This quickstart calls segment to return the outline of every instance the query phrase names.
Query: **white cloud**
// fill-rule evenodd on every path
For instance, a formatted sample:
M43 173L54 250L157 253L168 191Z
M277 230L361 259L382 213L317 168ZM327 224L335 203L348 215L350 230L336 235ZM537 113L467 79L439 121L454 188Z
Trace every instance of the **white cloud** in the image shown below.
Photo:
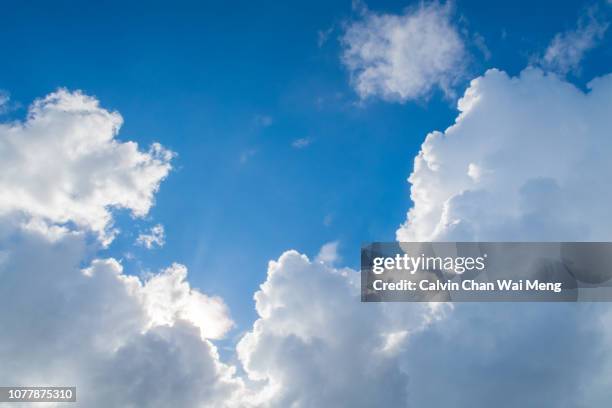
M222 338L233 325L232 321L229 317L229 312L221 298L207 296L191 288L187 280L187 270L185 266L179 264L175 264L160 273L152 276L146 282L143 289L146 308L150 317L152 326L161 325L169 325L178 320L184 320L189 322L200 329L202 337L214 339Z
M408 215L408 222L397 231L398 240L408 241L451 240L457 238L469 240L523 240L527 239L606 240L610 238L609 208L606 204L612 197L606 176L612 169L606 154L612 147L610 140L605 136L612 125L608 109L612 100L612 75L591 81L587 94L554 75L546 75L537 69L526 69L516 79L494 69L473 81L458 105L460 112L455 124L443 132L433 132L428 135L414 164L414 170L409 179L412 184L411 195L414 205Z
M118 206L128 208L138 215L146 215L159 182L169 171L170 154L158 145L148 153L139 152L134 142L118 142L114 138L121 122L120 115L100 109L96 100L76 92L59 91L35 103L25 123L0 124L0 153L4 169L0 177L0 282L0 340L0 384L77 385L79 405L89 407L128 406L166 407L245 406L243 382L235 376L235 368L220 361L216 348L210 340L223 337L233 324L223 301L189 287L186 267L177 264L144 280L124 274L121 264L113 258L97 259L94 254L99 245L90 238L106 239L105 230L113 221L108 207Z
M238 345L239 357L250 379L262 387L253 400L270 407L366 406L451 406L462 407L569 406L604 406L609 400L612 359L609 305L580 304L430 304L360 304L357 272L337 269L312 261L291 250L269 265L267 280L255 296L258 319ZM609 240L611 228L607 209L612 194L608 178L610 171L608 155L612 148L605 129L611 128L609 110L612 100L612 75L592 81L588 94L553 75L547 76L538 70L528 69L515 79L495 69L474 80L459 104L461 112L455 124L443 133L432 132L424 142L411 177L414 205L407 224L398 231L399 240Z
M607 304L486 303L458 304L446 319L435 322L426 329L415 334L404 348L402 366L410 379L409 393L414 406L451 406L461 408L497 406L502 408L551 406L560 407L605 407L612 396L610 389L611 367L609 333L609 321L601 319L609 314L610 308Z
M607 136L612 125L609 107L612 102L612 74L592 80L586 93L554 75L546 75L538 69L527 69L514 79L495 69L474 80L459 103L460 113L454 125L442 132L434 132L428 135L415 162L411 176L413 205L406 222L396 233L400 241L467 241L610 240L612 228L608 203L612 197L608 175L612 170L609 159L612 143ZM611 396L609 387L612 358L609 340L610 306L581 304L457 304L448 319L434 323L411 338L402 355L404 369L411 378L410 394L414 405L470 407L479 406L604 406ZM465 389L480 391L466 394Z
M159 224L151 227L148 233L141 233L137 238L136 243L143 246L148 249L152 249L156 246L161 247L165 244L165 231L163 225Z
M257 320L239 343L236 352L248 378L241 378L234 367L221 361L212 340L224 336L233 324L223 300L202 293L188 285L186 267L176 264L143 280L126 274L116 259L92 259L91 232L100 233L88 223L63 224L62 218L44 217L30 209L32 203L13 201L13 210L0 214L0 355L2 384L75 384L79 389L79 406L283 407L372 406L515 406L603 406L610 398L610 309L607 305L485 304L460 305L426 304L360 304L358 272L331 267L337 253L334 243L325 244L320 254L327 262L314 262L292 250L269 264L267 278L255 295ZM447 131L431 133L425 140L411 176L413 205L408 222L398 230L398 238L415 240L610 239L609 203L609 154L612 144L605 136L611 125L612 75L593 80L587 93L552 75L530 68L514 79L495 69L474 80L459 104L461 114ZM84 180L88 193L71 197L76 208L94 197L105 203L108 181L134 169L116 162L92 183ZM66 138L60 131L47 134L23 133L23 140L39 156ZM54 129L71 132L81 126L71 110L63 120L54 117ZM54 170L59 173L74 171L71 162L61 161ZM11 165L23 169L30 158L16 156ZM96 144L89 156L106 151L107 144ZM0 133L0 146L7 145L11 133ZM90 109L80 117L88 123Z
M410 326L412 334L421 330L436 313L425 305L414 305L407 311L388 304L363 304L359 302L359 273L348 269L338 270L321 263L313 263L295 251L287 251L276 261L270 262L267 279L255 296L256 308L259 318L238 345L238 354L250 379L259 382L262 387L253 399L262 406L281 407L333 407L405 406L408 402L408 379L400 366L398 352L410 336L397 334ZM391 309L396 313L385 313L385 309Z
M30 106L27 119L23 122L0 123L0 160L3 164L3 170L0 174L0 214L22 211L33 217L38 217L52 223L72 223L98 233L108 243L113 237L111 208L128 208L136 217L145 215L153 203L153 197L161 181L170 171L170 160L173 154L156 143L146 152L140 151L135 142L120 142L115 137L122 123L122 117L117 113L108 111L100 107L97 100L77 92L60 90L36 101Z
M322 246L320 250L315 259L318 262L326 263L327 264L332 265L336 263L340 260L340 255L339 257L338 251L339 241L333 241L327 243Z
M234 368L220 362L215 346L207 339L221 337L232 324L221 299L207 296L188 286L185 267L176 265L144 282L136 277L123 274L121 265L114 259L95 259L83 270L78 266L87 259L87 237L85 233L64 231L51 238L43 232L24 228L18 223L3 217L0 221L0 246L6 251L4 260L0 267L0 321L4 332L0 339L0 358L3 362L0 378L1 384L70 384L78 387L80 405L89 407L128 406L164 407L176 403L184 407L223 406L241 395L242 382L234 377Z
M312 143L312 139L308 138L301 138L294 140L291 144L292 147L298 149L302 149L307 147Z
M363 10L363 19L350 23L342 39L344 49L342 59L350 72L353 84L360 97L378 96L387 100L407 101L427 97L435 88L439 88L448 95L452 94L452 87L464 74L467 56L464 44L456 26L451 22L451 6L434 3L421 3L415 7L407 9L402 15L378 14Z
M565 74L569 72L577 72L584 55L590 50L596 47L603 38L610 23L602 21L595 16L596 10L591 7L586 15L579 20L577 26L574 30L569 30L562 33L558 33L553 39L544 53L539 60L540 65L546 69Z

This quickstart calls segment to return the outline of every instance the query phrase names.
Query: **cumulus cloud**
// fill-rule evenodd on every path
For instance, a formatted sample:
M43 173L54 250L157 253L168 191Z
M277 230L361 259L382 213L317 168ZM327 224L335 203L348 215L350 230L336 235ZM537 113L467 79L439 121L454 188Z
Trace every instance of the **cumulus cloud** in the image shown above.
M446 305L398 304L359 304L358 273L348 269L336 269L324 263L310 261L303 255L291 250L269 265L267 279L255 296L258 319L238 345L238 355L250 380L261 387L253 400L263 406L448 406L465 407L566 406L605 406L612 396L609 388L612 359L609 306L584 304L464 304ZM592 80L587 93L560 79L536 69L528 69L515 79L495 69L474 80L459 103L460 113L455 124L444 132L434 132L426 137L411 177L413 206L407 223L397 231L398 240L610 240L607 203L610 199L608 154L612 147L606 137L611 115L612 75Z
M436 87L448 95L452 93L452 87L464 74L467 55L464 43L458 30L451 20L452 14L450 3L443 5L436 2L422 3L415 7L409 8L401 15L375 13L366 10L362 11L362 19L351 23L342 37L343 51L342 60L349 70L354 88L362 98L377 96L387 100L407 101L419 99L428 96Z
M450 405L460 407L489 406L602 406L610 400L612 313L607 305L483 304L460 305L428 304L360 304L359 272L335 267L336 243L325 244L315 262L292 250L269 264L266 280L255 295L257 319L236 347L245 376L220 359L213 340L224 336L233 324L223 300L190 287L185 266L178 264L143 278L127 275L116 259L95 257L90 237L106 238L103 233L112 223L109 187L125 172L129 180L135 170L123 161L111 161L93 182L74 175L56 179L81 181L83 190L67 199L74 208L90 206L109 212L101 228L80 219L78 210L67 210L64 216L42 214L30 200L22 202L2 196L13 207L0 213L0 355L2 384L77 385L80 406L163 407L222 407L433 406ZM413 207L396 236L401 240L609 240L609 153L612 147L605 135L611 126L612 74L592 81L586 93L557 77L532 68L513 78L495 69L474 80L459 103L460 113L453 127L427 135L411 175ZM60 114L70 127L54 116L49 132L27 133L23 124L0 125L23 135L18 141L29 146L39 158L58 143L78 155L84 150L65 143L65 134L81 128L79 117L89 124L91 109ZM116 141L92 146L88 157L104 156L109 144L126 145ZM121 197L139 195L143 184L126 183ZM62 161L52 168L61 175L76 171L72 162ZM146 168L169 166L170 158L137 152L159 162ZM16 168L25 169L30 156L11 157ZM10 132L0 133L0 147L15 143ZM65 193L54 184L46 187L56 195ZM149 207L161 176L151 186ZM75 138L75 143L90 146L90 142ZM100 127L107 123L106 116L103 109Z
M588 83L588 91L584 92L555 76L530 67L514 79L499 70L491 70L473 81L458 105L460 112L455 124L442 132L432 132L426 138L414 163L414 170L409 179L412 184L411 195L414 205L408 214L408 221L396 232L399 241L453 240L457 238L471 240L558 240L560 236L567 240L606 240L611 237L607 202L612 196L606 176L612 169L606 153L612 148L611 142L606 136L611 125L609 107L612 101L612 74Z
M3 261L0 267L0 320L4 333L0 340L0 358L3 362L0 378L2 384L77 385L80 406L140 406L163 407L177 401L184 407L226 406L242 388L242 383L234 377L234 369L220 362L215 346L207 339L221 337L232 324L221 299L207 296L188 286L185 267L176 265L145 281L123 273L121 264L113 259L94 259L86 268L80 268L88 250L87 235L81 232L57 231L54 237L36 230L25 228L15 221L2 218L0 245L3 249Z
M137 238L136 243L148 249L152 249L156 246L161 248L165 243L165 231L163 225L158 224L152 227L151 227L148 233L141 233Z
M321 407L340 406L345 407L406 406L408 399L408 378L400 366L398 355L407 340L406 326L414 333L425 327L432 318L440 313L424 305L415 305L409 310L394 309L395 313L384 313L384 309L392 308L396 305L359 303L359 273L349 269L335 269L323 263L312 262L305 256L293 251L287 251L276 261L270 262L267 279L255 296L256 308L259 318L254 324L252 331L246 334L237 347L239 356L250 379L262 386L253 399L258 405L274 407Z
M113 238L111 210L117 208L129 209L134 216L142 216L147 213L153 203L154 194L171 168L170 161L173 154L158 144L153 144L148 151L141 151L135 142L121 142L115 138L122 124L122 118L117 112L110 112L100 107L96 99L77 92L71 92L62 89L36 101L30 107L25 121L0 124L0 160L3 164L3 170L0 174L0 215L19 211L55 224L74 223L79 227L88 229L100 235L105 243L109 243Z
M514 78L496 69L473 81L458 105L460 113L454 125L442 132L431 132L424 141L410 177L413 205L406 222L396 233L399 241L454 241L611 240L608 203L612 194L607 176L611 171L608 155L612 147L606 135L610 125L612 74L592 80L586 93L554 75L547 75L537 69L527 69ZM457 304L448 319L436 322L412 337L403 354L403 366L411 380L410 393L415 405L471 407L476 406L604 406L610 397L609 379L612 368L609 322L610 308L604 304ZM466 389L479 391L466 394Z
M603 304L556 304L536 303L508 304L458 304L446 319L434 322L426 330L416 333L407 344L402 355L404 369L410 380L409 392L414 406L488 407L493 406L506 408L551 406L568 408L580 406L606 407L612 395L610 384L611 365L608 320L603 320L611 308ZM472 389L478 392L465 392Z
M120 263L112 258L95 258L95 250L100 246L92 238L107 239L106 228L112 224L111 207L126 207L138 215L146 215L159 182L168 173L171 154L158 145L148 152L140 152L135 143L114 140L121 121L119 115L100 108L97 101L78 92L59 91L33 104L26 122L0 125L0 155L2 159L0 219L0 323L3 333L0 337L0 384L53 385L77 385L79 406L94 407L159 407L242 406L243 382L235 376L235 368L220 361L216 348L210 340L222 337L234 325L221 298L208 296L188 285L186 267L176 264L144 279L124 274Z
M577 72L581 62L587 52L596 47L603 38L605 33L608 29L609 23L600 19L596 15L596 9L590 8L586 15L579 20L576 28L562 33L557 33L539 60L540 65L546 69L558 72L565 75L569 72Z
M229 317L229 311L221 298L207 296L191 288L187 280L187 268L180 264L174 264L160 273L152 276L146 281L143 289L144 303L151 319L150 326L169 325L178 320L184 320L190 322L201 331L202 338L210 338L215 339L222 338L233 325L232 321Z

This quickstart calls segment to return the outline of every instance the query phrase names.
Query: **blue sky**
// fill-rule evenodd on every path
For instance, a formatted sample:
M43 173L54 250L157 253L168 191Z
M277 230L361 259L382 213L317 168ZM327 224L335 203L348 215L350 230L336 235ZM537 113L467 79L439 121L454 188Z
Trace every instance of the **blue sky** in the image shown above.
M123 259L128 272L156 270L178 260L189 267L191 285L223 297L241 329L254 319L252 294L265 278L267 262L286 249L297 248L313 257L324 243L338 239L342 264L357 268L360 242L392 240L410 205L407 177L426 133L449 126L456 116L455 101L437 92L418 102L390 103L373 98L362 101L350 85L349 74L339 59L342 51L338 38L355 15L350 2L172 2L137 3L13 2L4 5L0 23L5 58L0 67L0 87L10 93L15 109L6 116L21 119L31 101L60 87L79 89L98 98L104 108L119 111L126 120L118 138L147 146L155 140L177 153L172 173L162 186L150 215L134 225L126 213L119 213L117 224L124 231L108 250L108 254ZM472 54L466 78L456 88L460 95L468 81L493 66L517 75L535 53L541 52L557 32L572 28L588 4L579 2L537 1L457 1L455 7L460 27L482 36L491 54L489 60L468 40ZM581 86L590 78L606 72L611 57L609 46L590 51L578 74L569 78ZM167 245L151 251L132 246L136 235L158 222L166 226ZM374 12L399 13L411 2L384 2L367 4ZM310 143L299 150L291 145L300 138ZM125 252L136 253L138 261L125 260ZM321 33L326 33L326 41L319 41Z
M218 407L439 406L475 407L608 406L612 396L612 310L608 303L398 303L360 303L358 267L360 244L375 241L610 241L612 90L610 31L612 1L456 1L452 3L420 2L136 2L4 2L0 19L4 61L0 64L0 255L0 385L77 385L81 406ZM166 236L145 235L160 224ZM113 239L112 225L122 230Z

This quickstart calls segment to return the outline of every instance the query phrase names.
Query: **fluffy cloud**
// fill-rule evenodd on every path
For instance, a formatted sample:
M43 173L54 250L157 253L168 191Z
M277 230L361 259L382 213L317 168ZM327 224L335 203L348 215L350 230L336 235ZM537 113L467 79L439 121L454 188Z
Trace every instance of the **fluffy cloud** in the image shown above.
M54 163L59 180L81 180L80 194L66 195L72 207L60 216L50 211L42 215L34 198L23 202L2 196L8 204L0 216L0 355L2 384L77 385L80 406L163 407L245 407L408 406L568 406L604 406L609 402L612 367L610 308L605 305L487 304L360 304L358 272L333 267L334 242L324 247L317 263L292 250L270 263L266 280L255 295L257 320L236 347L246 377L242 378L234 367L221 361L212 340L222 337L233 325L222 299L205 295L187 284L187 269L179 263L146 278L126 275L117 260L91 258L97 246L91 243L91 233L103 240L112 220L109 186L133 178L134 166L126 166L124 161L111 161L94 181L77 178L73 162ZM396 232L400 240L463 240L610 239L608 214L611 141L605 137L611 124L612 75L593 80L587 93L556 77L530 68L514 79L495 69L474 80L459 103L460 115L448 130L427 135L411 176L413 205L407 222ZM44 134L42 126L38 133L23 133L19 140L0 132L0 147L19 141L39 157L67 138L61 131ZM70 132L81 127L78 116L88 124L91 110L69 110L47 122L47 128ZM106 213L100 224L79 218L79 209L90 205ZM148 158L148 169L167 167L169 158L135 151ZM96 145L89 158L106 152L109 146L130 145L113 140ZM142 195L142 183L127 183L121 197ZM28 170L28 155L11 157L13 167ZM91 102L103 118L114 117L89 97L66 93ZM2 129L27 132L25 124L4 124ZM49 179L48 191L61 196L65 192ZM126 201L122 206L143 215L147 212ZM161 176L150 187L149 207ZM29 181L45 176L40 169Z
M258 319L238 345L238 353L252 387L250 401L261 407L301 407L440 406L473 407L498 406L503 407L555 405L569 408L587 401L587 406L604 406L611 396L609 391L612 356L609 346L611 313L606 305L544 304L363 304L359 302L359 273L349 269L334 269L325 264L309 261L307 257L289 250L269 265L267 279L255 296Z
M220 362L216 348L210 340L222 337L233 325L223 301L194 290L186 281L187 269L178 264L144 279L124 274L121 264L113 258L91 259L100 245L91 236L106 240L106 228L112 224L111 207L123 207L144 216L151 205L158 182L168 173L171 154L158 145L145 154L132 142L119 143L114 138L121 122L120 116L100 108L96 100L78 93L59 91L35 103L25 123L0 124L0 153L2 157L0 231L0 322L3 334L0 338L0 384L53 385L77 385L79 406L163 407L242 406L243 385L233 367Z
M602 39L609 25L609 23L597 18L595 9L591 7L586 16L580 19L576 28L556 35L551 42L539 61L544 68L564 74L577 71L585 53L595 47Z
M464 43L457 29L451 21L451 12L450 3L443 5L432 3L421 3L415 7L407 9L403 15L380 14L364 11L362 20L356 21L348 26L342 40L344 50L342 59L350 72L354 87L361 97L378 96L384 99L404 101L426 97L434 88L438 88L448 94L452 93L452 86L464 73L466 54Z
M234 377L234 369L220 362L215 346L207 339L221 337L232 324L222 300L209 297L189 287L184 266L177 265L144 281L136 277L123 274L121 265L114 259L95 259L84 269L79 268L87 252L86 234L79 232L58 231L54 237L3 219L1 231L0 246L3 250L3 260L0 266L0 319L4 334L0 339L0 360L4 361L0 374L0 382L6 384L77 385L80 406L94 407L113 406L134 406L165 407L174 403L187 407L206 406L226 406L241 394L242 383Z
M114 208L128 209L136 216L142 216L148 212L160 182L169 172L172 153L155 143L147 152L140 151L135 142L120 142L115 138L123 121L118 113L108 111L100 107L97 100L81 93L60 90L34 102L30 107L26 121L0 124L0 160L3 164L3 170L0 176L0 215L16 211L57 224L71 223L99 234L107 244L115 232L109 229L112 219L110 211Z
M606 406L611 396L612 360L609 306L584 304L437 304L438 310L419 304L359 304L358 299L358 274L350 270L337 270L324 263L311 262L304 256L290 250L269 266L267 279L255 296L258 320L238 345L239 356L250 379L261 387L254 401L263 406L452 406L461 407L570 406ZM411 176L413 205L408 222L397 231L399 240L568 240L611 239L607 204L612 193L607 176L611 171L607 154L612 147L605 136L610 124L612 75L592 80L586 93L557 77L530 68L514 79L495 69L474 80L459 103L460 113L455 124L444 132L434 132L426 138Z
M148 233L142 233L137 237L136 244L143 246L148 249L152 249L156 246L161 247L165 244L165 232L164 228L162 224L158 224L152 227L151 227Z
M160 273L152 276L147 280L143 289L144 301L146 308L151 319L150 326L165 325L171 325L178 320L184 320L189 322L200 329L202 337L215 339L222 338L229 329L233 327L233 323L229 317L229 313L221 298L206 296L196 290L191 289L187 279L187 269L183 265L175 264Z
M411 195L414 205L408 215L408 220L397 232L398 241L454 240L560 240L609 240L611 226L607 202L612 198L607 175L612 169L607 154L612 147L612 142L606 136L611 125L609 107L612 102L612 74L589 82L586 93L554 75L547 75L537 69L526 69L516 79L494 69L473 81L458 105L460 112L455 124L443 132L433 132L428 135L414 164L414 170L409 179L412 184Z
M270 262L267 279L255 296L258 319L250 332L238 344L239 356L250 379L259 383L262 388L254 399L260 406L283 407L319 407L340 406L345 407L406 406L408 378L400 366L398 356L409 334L422 329L441 312L424 305L418 305L403 311L391 304L363 304L359 302L359 274L351 269L336 270L323 263L311 263L306 256L289 250L276 261Z
M586 93L556 76L535 69L527 69L514 79L496 69L473 81L458 105L460 112L455 124L442 132L434 132L428 135L415 162L411 177L413 207L408 214L408 221L396 232L399 241L458 240L519 240L583 241L612 239L608 203L612 197L608 175L612 169L608 156L612 146L607 134L611 126L612 75L592 80ZM411 379L410 394L415 405L471 407L476 406L604 406L611 396L609 386L612 373L612 351L609 346L610 307L604 304L458 304L449 319L435 323L412 337L403 354L403 367Z
M402 366L410 380L409 392L414 406L488 407L493 406L505 408L553 406L558 407L606 407L612 396L610 385L612 366L609 322L610 307L604 304L549 304L541 303L483 304L457 304L449 318L434 323L411 338L404 350Z

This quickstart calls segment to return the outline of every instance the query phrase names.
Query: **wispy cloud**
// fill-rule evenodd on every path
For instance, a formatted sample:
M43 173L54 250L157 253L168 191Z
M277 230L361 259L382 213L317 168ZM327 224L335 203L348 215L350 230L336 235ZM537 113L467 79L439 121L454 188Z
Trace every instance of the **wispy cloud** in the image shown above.
M594 7L587 10L586 14L579 19L576 28L565 32L556 34L543 54L537 59L537 63L545 69L557 72L564 75L570 72L578 73L581 62L588 51L596 47L603 38L610 24L597 16L597 8Z
M247 163L250 159L252 157L257 153L257 149L253 148L254 149L249 149L242 152L239 159L241 164L243 164Z
M334 30L334 26L332 26L328 28L323 30L319 30L317 33L317 44L319 48L323 46L329 39Z
M335 264L336 262L340 261L340 257L338 253L339 241L333 241L327 243L322 246L320 250L315 259L318 262L325 263L331 265Z
M312 139L307 137L305 138L301 138L294 140L291 144L292 147L298 149L303 149L307 147L312 143Z
M9 94L1 90L0 91L0 113L2 113L6 112L8 105L10 99Z
M152 249L156 246L161 248L165 243L165 231L163 225L159 224L151 227L148 233L141 233L136 240L136 244L143 246L148 249Z
M254 116L254 121L257 126L264 127L268 127L272 125L274 121L272 116L262 114L258 114Z
M14 111L21 108L21 104L17 102L11 101L10 94L9 92L2 90L0 90L0 114L3 114Z
M492 54L486 43L485 39L482 35L478 33L474 33L472 37L472 41L477 49L478 49L484 58L484 59L488 61L491 58Z

